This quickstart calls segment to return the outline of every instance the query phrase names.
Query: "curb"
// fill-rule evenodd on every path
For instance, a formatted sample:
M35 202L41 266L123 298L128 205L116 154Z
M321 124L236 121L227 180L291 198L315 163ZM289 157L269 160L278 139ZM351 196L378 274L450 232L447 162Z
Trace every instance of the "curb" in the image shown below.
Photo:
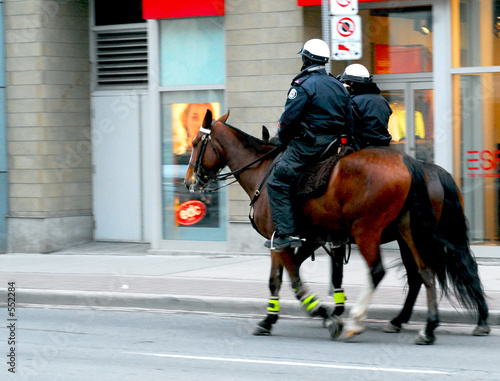
M148 309L154 310L249 315L264 317L267 309L267 300L250 298L210 297L206 296L200 297L188 295L151 294L112 292L74 291L54 290L20 289L16 291L16 307L35 305L98 308ZM466 312L453 309L439 309L441 323L475 325L478 318ZM390 320L399 313L402 307L390 305L373 305L369 307L368 318L378 320ZM280 301L280 316L309 317L298 301L285 299ZM427 307L415 307L412 316L412 321L426 322L427 317ZM500 325L500 311L492 310L488 320L489 325ZM7 293L6 289L0 289L0 300L7 301ZM335 304L328 302L322 302L326 307L333 310ZM342 317L347 318L349 311L349 305ZM0 306L5 306L7 302L1 302Z

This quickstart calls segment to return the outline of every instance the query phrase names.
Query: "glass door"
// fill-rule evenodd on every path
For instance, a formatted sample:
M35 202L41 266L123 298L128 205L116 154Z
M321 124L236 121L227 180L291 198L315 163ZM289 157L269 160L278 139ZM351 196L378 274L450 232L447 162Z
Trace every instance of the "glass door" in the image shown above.
M404 82L402 83L378 84L382 91L382 95L389 103L393 111L389 121L389 131L392 136L391 147L399 151L426 162L434 162L434 137L433 114L433 91L431 82Z

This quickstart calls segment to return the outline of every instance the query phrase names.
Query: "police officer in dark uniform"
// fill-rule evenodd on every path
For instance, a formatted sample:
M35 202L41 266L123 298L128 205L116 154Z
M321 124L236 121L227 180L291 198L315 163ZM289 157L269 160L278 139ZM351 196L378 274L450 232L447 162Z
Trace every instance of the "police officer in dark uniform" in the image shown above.
M354 126L353 136L354 140L354 149L361 149L370 146L388 146L392 138L388 131L388 123L392 110L388 103L382 95L380 90L365 67L359 64L353 64L348 66L340 77L340 81L344 83L351 96L353 110Z
M328 45L320 39L314 39L306 42L300 52L303 64L301 71L293 80L287 98L284 111L278 123L279 127L278 134L280 144L286 148L282 156L276 164L269 178L267 186L275 231L272 238L265 243L266 247L280 250L287 247L301 247L301 237L297 234L292 197L292 186L299 175L306 165L319 161L320 156L335 138L346 132L350 133L352 129L352 112L350 106L349 94L340 81L326 73L325 66L331 54Z

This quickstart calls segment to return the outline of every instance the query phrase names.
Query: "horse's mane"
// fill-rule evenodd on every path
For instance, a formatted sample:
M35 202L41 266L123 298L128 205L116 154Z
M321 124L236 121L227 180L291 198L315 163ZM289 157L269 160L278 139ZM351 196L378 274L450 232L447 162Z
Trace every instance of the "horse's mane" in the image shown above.
M241 141L244 147L253 149L259 153L266 152L275 147L276 146L268 141L265 141L255 137L233 126L226 123L222 123L237 133L242 137Z

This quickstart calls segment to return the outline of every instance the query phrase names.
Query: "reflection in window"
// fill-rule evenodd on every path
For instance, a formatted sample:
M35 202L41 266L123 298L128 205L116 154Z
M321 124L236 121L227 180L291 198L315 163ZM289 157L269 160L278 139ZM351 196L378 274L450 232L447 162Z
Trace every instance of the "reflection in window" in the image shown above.
M363 58L356 62L364 65L374 74L387 74L432 72L432 6L420 6L418 7L408 7L362 10L359 13L362 18L363 34ZM333 73L341 73L345 64L334 62L332 68Z
M471 236L474 241L490 242L499 240L500 236L500 125L500 99L496 96L500 91L500 74L496 73L454 75L453 80L454 112L454 128L458 138L455 142L454 150L456 154L455 159L460 169L460 185L464 198L466 214L470 224Z
M433 90L429 89L415 89L409 96L408 103L405 102L404 90L385 90L381 93L388 102L393 112L390 117L388 125L388 130L392 137L391 147L401 152L415 152L415 157L420 160L430 163L434 161L434 139L433 116ZM410 103L414 113L413 118L408 118L407 113ZM415 136L411 139L407 138L409 131L413 131ZM408 121L412 126L407 126Z
M453 18L454 28L458 32L452 34L453 42L453 67L460 67L483 66L491 66L500 65L500 0L455 0L451 2L454 9L452 13L458 16Z
M217 118L219 114L219 103L181 103L177 104L172 104L172 119L173 141L173 152L175 156L177 164L188 164L191 152L192 152L192 141L198 134L207 110L211 111L214 118Z
M372 29L376 27L381 32L368 35L373 48L374 61L372 66L374 74L418 73L420 72L432 72L432 14L431 7L406 7L402 8L375 9L369 11L368 23L367 28Z

